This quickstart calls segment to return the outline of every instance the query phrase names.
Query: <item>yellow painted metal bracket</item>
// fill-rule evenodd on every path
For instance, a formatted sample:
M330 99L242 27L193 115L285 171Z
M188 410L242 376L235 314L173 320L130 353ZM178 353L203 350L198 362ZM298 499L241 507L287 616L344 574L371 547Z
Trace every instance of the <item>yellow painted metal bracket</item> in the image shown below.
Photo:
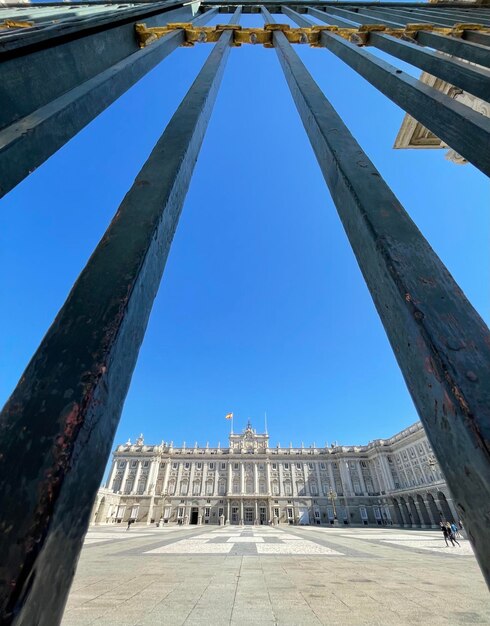
M1 23L0 24L0 29L21 28L28 28L34 26L34 22L9 20L8 19Z
M408 24L403 28L391 28L381 24L369 24L363 25L358 28L344 28L328 25L322 26L318 25L304 28L293 28L286 24L267 24L262 28L244 28L239 25L225 24L212 27L197 27L190 23L170 23L163 27L155 27L147 28L145 24L136 24L136 32L140 47L144 47L156 40L178 30L183 31L185 40L182 46L192 46L198 43L216 43L224 30L233 30L233 40L232 45L238 47L244 44L258 44L269 48L273 47L273 31L282 31L291 44L308 44L313 47L321 46L320 40L322 31L329 31L360 46L369 45L369 37L371 32L380 32L403 39L414 41L419 31L431 31L446 35L460 37L465 30L478 30L490 33L490 29L479 24L471 24L459 23L451 27L440 27L430 24Z

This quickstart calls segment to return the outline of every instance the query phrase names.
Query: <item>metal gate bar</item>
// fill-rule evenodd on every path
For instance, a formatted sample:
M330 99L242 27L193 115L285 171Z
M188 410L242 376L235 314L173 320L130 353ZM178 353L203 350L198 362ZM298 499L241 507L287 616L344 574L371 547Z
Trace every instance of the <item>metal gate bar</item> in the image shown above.
M2 413L1 430L2 452L0 459L0 555L0 623L27 626L53 626L59 623L89 520L91 507L102 477L131 377L194 167L217 94L230 48L232 31L224 31L193 84L124 199L107 231L84 269ZM237 9L232 22L240 17Z
M282 32L273 31L274 45L297 108L351 245L417 409L455 500L457 508L467 523L480 566L490 583L490 552L488 510L490 499L490 332L480 317L463 295L454 280L349 131L296 54ZM271 25L274 21L269 11L263 7L264 20Z

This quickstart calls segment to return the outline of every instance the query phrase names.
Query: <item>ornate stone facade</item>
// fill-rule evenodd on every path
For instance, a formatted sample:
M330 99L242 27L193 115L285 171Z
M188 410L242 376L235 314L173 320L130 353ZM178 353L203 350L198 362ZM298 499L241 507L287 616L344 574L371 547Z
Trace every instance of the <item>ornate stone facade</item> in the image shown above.
M452 521L457 519L451 497L421 424L418 422L389 439L372 441L366 446L285 447L270 447L268 433L259 434L249 425L241 434L230 434L228 448L215 447L183 446L179 448L165 441L158 445L146 445L142 435L133 443L120 444L114 452L112 466L106 486L99 491L93 512L92 524L124 523L130 519L139 522L169 524L269 524L281 523L321 525L347 524L352 525L395 525L407 527L436 527L442 519Z

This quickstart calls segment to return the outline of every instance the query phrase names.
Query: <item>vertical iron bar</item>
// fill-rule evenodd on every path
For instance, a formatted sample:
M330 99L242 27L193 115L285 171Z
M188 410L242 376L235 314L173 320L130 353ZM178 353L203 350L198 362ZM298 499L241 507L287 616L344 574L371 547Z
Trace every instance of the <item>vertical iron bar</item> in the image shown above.
M90 79L86 81L0 131L0 197L5 195L132 86L185 41L184 32L180 29L137 51ZM217 14L218 9L214 8L198 16L192 23L196 25L205 23Z
M335 111L294 51L282 31L273 31L274 45L295 103L355 255L405 379L413 400L455 500L458 512L463 518L484 576L490 585L490 520L487 512L490 499L490 332L449 273ZM265 21L274 22L269 12L263 8Z
M0 623L18 626L54 626L59 623L89 520L92 505L102 477L124 401L194 167L217 94L234 32L225 30L121 204L113 220L23 375L0 417L0 509L2 513L0 524ZM234 21L238 20L240 11L235 11Z

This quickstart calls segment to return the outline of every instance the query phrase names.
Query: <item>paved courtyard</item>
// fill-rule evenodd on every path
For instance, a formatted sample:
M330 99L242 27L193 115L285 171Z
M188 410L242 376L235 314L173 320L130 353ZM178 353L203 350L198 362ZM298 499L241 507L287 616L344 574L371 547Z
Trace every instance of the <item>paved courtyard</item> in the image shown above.
M163 527L133 526L129 531L120 526L97 528L88 532L64 616L62 626L112 625L116 626L182 625L229 625L278 624L303 626L326 624L332 625L389 624L490 624L490 604L488 592L468 542L460 539L461 547L446 547L440 531L387 529L290 527Z

